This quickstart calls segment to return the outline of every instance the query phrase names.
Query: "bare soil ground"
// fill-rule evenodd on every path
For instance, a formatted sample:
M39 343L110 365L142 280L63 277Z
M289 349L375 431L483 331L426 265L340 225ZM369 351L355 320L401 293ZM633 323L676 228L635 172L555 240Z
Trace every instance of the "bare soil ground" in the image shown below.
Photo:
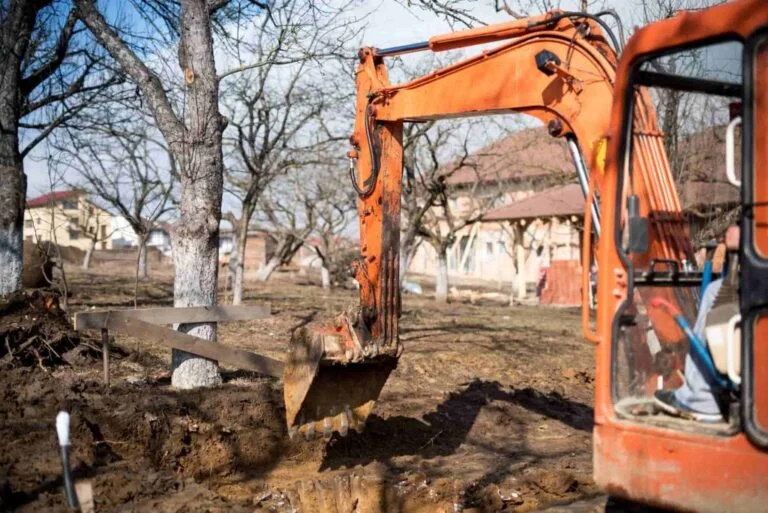
M225 385L211 390L179 392L169 388L169 351L148 341L117 337L112 363L112 386L103 385L96 332L79 334L84 349L55 361L5 361L0 380L0 510L64 511L61 474L53 422L59 408L72 412L73 463L77 479L91 480L99 512L158 511L162 512L269 511L334 512L531 511L579 500L588 502L599 494L590 477L593 380L593 350L581 337L577 310L457 304L437 306L427 297L405 296L402 325L405 354L389 380L364 433L328 441L290 442L284 425L281 384L274 379L224 368ZM246 294L247 303L270 303L274 315L269 319L221 325L220 342L282 358L292 329L336 315L356 300L355 291L335 290L328 294L317 286L280 276L267 284L251 285ZM70 312L93 308L131 308L134 283L129 270L111 269L70 275ZM140 306L171 305L172 277L167 272L140 285ZM24 319L0 317L0 330L36 317L32 311Z

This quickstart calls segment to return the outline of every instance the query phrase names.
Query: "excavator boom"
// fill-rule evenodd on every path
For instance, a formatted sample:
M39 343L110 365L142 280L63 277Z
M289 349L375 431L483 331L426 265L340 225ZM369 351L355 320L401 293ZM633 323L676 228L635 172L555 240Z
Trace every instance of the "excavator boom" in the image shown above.
M388 49L361 48L356 78L357 96L355 128L351 137L350 166L353 184L357 192L360 233L360 258L354 263L354 275L360 289L360 305L319 330L303 329L291 341L291 357L285 373L285 395L288 426L292 434L299 432L309 436L362 428L403 349L399 338L400 296L400 212L403 123L462 116L519 113L535 117L545 124L552 136L567 139L583 191L591 197L602 192L605 139L613 95L618 43L598 16L554 11L541 16L434 37L426 42ZM636 134L641 149L635 158L642 160L643 178L634 190L641 214L665 212L651 223L648 258L692 259L692 252L649 94L641 90L637 104L641 121ZM440 51L499 41L497 47L401 85L390 85L384 59L388 56L424 50ZM679 339L679 331L666 318L658 321L659 338L666 343ZM594 227L600 229L596 207Z

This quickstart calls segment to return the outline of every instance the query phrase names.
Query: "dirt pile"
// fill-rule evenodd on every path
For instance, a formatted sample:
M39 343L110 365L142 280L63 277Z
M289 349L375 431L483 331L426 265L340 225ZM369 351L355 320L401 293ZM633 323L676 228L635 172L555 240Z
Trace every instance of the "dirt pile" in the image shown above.
M252 475L264 475L285 456L300 460L314 455L297 453L287 444L279 393L271 380L250 379L226 384L219 388L190 392L174 391L162 383L120 384L107 387L98 381L77 378L72 367L63 367L55 372L45 373L26 367L5 370L3 378L5 386L0 393L0 439L9 441L0 455L0 510L35 511L64 511L60 468L53 424L56 412L63 408L71 413L72 463L76 480L91 480L98 511L177 511L181 505L189 505L188 511L240 511L239 507L247 505L246 511L252 511L251 500L228 500L211 489L210 483L240 482Z
M74 350L82 343L78 333L74 331L66 314L59 306L58 297L51 292L35 291L31 293L19 292L0 298L0 368L23 366L53 367L64 363L66 359L64 355ZM78 356L82 356L80 349Z

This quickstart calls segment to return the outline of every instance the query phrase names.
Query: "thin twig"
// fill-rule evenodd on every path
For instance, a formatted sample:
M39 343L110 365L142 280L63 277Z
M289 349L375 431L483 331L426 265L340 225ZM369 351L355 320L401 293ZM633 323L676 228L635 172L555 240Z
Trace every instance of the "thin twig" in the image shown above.
M423 445L419 448L420 450L432 444L437 437L443 433L443 430L441 430L432 437Z

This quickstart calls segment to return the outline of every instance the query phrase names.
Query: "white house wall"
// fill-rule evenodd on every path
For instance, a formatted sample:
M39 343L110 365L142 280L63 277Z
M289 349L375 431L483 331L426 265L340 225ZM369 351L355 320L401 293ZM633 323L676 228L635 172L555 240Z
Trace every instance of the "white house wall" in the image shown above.
M515 252L512 227L507 223L479 223L467 228L457 235L457 241L449 252L449 277L456 279L466 278L485 281L489 284L512 283L516 280L514 257ZM552 219L538 220L526 224L523 244L526 257L523 271L526 283L538 283L541 269L549 266L551 260L578 260L580 256L580 233L576 224L569 220ZM409 272L419 274L434 276L437 268L437 254L427 242L422 241L409 267ZM469 251L460 252L462 237L472 241Z

